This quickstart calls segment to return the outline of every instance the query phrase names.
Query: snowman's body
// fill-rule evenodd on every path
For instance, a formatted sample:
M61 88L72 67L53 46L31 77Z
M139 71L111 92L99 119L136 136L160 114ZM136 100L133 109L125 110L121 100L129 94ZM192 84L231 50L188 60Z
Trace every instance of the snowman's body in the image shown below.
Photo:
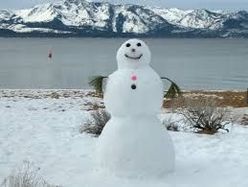
M109 76L104 97L104 101L106 108L111 114L113 116L130 116L151 114L156 115L160 111L163 98L163 90L162 83L160 78L154 70L149 66L143 67L135 70L129 69L118 70ZM138 80L132 80L132 76L136 76ZM136 90L131 88L132 84L136 86Z
M117 54L118 70L109 76L104 96L104 100L107 111L111 113L111 118L104 128L98 142L97 153L98 161L102 168L113 172L119 175L136 176L159 176L174 170L174 151L172 142L167 132L163 129L157 116L159 113L163 100L163 86L160 78L156 72L149 66L150 58L150 53L148 47L141 40L132 39L123 44ZM142 58L135 58L136 56ZM134 48L135 50L130 53ZM131 59L128 58L132 55Z

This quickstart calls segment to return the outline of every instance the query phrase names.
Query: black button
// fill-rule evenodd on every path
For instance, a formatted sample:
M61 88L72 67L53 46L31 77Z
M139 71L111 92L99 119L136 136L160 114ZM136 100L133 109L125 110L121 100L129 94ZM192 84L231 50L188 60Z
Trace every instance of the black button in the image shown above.
M132 89L136 89L137 88L135 84L132 84L131 87Z

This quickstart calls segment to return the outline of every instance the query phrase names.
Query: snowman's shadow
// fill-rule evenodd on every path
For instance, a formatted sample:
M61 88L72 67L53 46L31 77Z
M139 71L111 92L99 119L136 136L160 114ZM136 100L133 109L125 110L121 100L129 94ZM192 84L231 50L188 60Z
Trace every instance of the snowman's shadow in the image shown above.
M196 181L194 180L201 175L201 171L206 165L206 163L193 163L193 164L189 162L178 162L176 165L175 171L173 172L154 177L154 176L123 176L125 175L119 176L112 173L105 172L104 170L100 169L94 170L91 174L92 178L95 178L104 179L106 183L112 186L112 184L117 183L127 183L130 185L134 185L135 184L139 186L150 186L177 187L184 186L182 187L188 186L192 187L197 186L204 186L201 182L200 180Z
M185 160L184 162L180 161L176 162L176 164L175 171L167 176L167 177L162 180L165 181L169 184L173 186L179 187L182 186L188 186L192 187L197 186L208 186L209 178L215 174L209 170L208 169L209 166L211 168L209 163L204 161L199 161Z

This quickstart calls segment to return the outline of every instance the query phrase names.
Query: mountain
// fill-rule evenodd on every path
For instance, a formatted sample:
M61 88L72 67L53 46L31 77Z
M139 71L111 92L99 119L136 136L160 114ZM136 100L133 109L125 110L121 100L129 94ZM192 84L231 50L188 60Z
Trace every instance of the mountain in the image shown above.
M128 4L124 5L115 5L104 2L90 2L83 0L63 0L53 3L41 4L29 9L17 10L0 10L0 36L14 36L47 37L51 36L60 37L84 37L88 36L95 37L123 37L127 36L154 37L248 37L248 12L244 11L235 12L213 11L203 9L197 10L182 10L174 8L168 9L141 6Z

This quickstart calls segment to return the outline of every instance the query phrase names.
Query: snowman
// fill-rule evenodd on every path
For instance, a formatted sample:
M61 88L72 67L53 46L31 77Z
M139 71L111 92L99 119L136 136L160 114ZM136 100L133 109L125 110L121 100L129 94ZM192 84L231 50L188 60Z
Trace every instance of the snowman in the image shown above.
M151 55L149 48L143 41L136 39L130 39L121 45L117 53L118 69L109 76L104 95L104 101L107 111L111 114L111 118L105 126L98 140L97 147L97 160L100 168L120 176L140 177L155 176L161 176L174 170L174 159L175 161L174 148L170 136L161 124L157 116L160 112L163 99L163 85L159 75L150 67Z

